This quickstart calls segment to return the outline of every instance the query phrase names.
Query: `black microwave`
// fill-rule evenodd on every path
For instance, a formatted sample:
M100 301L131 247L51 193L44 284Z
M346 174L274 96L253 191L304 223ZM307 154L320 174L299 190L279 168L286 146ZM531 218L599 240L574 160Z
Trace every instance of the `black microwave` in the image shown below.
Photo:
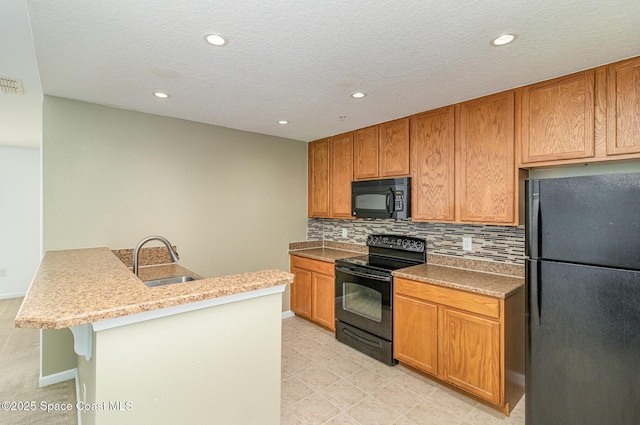
M411 177L405 177L403 178L396 178L375 180L357 181L352 182L352 215L357 218L366 218L399 219L411 217Z

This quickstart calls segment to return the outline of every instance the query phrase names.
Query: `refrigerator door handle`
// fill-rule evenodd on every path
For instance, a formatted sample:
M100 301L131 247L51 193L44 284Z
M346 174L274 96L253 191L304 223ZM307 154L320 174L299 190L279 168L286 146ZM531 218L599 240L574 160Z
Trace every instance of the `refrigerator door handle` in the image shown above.
M540 262L534 262L531 263L527 262L528 268L527 275L529 283L529 310L531 325L540 326L541 322L541 292L540 294L541 286L539 280L539 270Z
M541 228L540 213L540 180L528 180L526 186L526 194L527 198L526 209L526 219L527 225L525 231L525 255L532 259L538 259L540 256L539 244Z

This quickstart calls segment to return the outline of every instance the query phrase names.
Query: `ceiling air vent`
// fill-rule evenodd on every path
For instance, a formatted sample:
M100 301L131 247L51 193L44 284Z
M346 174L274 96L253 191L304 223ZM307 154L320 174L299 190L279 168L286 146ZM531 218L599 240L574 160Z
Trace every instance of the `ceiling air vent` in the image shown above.
M16 79L6 78L0 77L0 88L3 93L24 94L23 86L21 81Z

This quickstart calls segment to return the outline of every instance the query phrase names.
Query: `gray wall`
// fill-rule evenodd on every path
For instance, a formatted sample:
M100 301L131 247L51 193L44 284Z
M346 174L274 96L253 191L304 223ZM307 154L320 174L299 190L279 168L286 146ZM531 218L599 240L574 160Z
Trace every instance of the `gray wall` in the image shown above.
M45 96L43 124L43 238L45 250L52 250L104 246L111 248L130 248L147 235L160 234L178 247L182 265L206 277L211 277L270 268L289 269L287 243L306 239L307 146L304 142L246 132L60 98Z
M211 277L270 268L289 269L288 242L306 239L307 181L307 143L235 130L60 98L45 96L43 103L42 173L43 177L43 250L55 250L105 246L111 248L132 248L146 235L157 234L167 237L179 250L182 265L205 277ZM76 363L69 330L51 331L43 330L41 375L50 375L67 370ZM283 310L289 310L289 290L283 296Z

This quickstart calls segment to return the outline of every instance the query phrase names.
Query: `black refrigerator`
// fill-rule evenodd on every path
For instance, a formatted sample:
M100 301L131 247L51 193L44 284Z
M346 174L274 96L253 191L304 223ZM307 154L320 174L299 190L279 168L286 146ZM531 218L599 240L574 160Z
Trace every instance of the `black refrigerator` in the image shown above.
M640 425L640 174L612 174L608 175L531 180L526 181L526 270L527 302L525 374L526 382L525 425Z

